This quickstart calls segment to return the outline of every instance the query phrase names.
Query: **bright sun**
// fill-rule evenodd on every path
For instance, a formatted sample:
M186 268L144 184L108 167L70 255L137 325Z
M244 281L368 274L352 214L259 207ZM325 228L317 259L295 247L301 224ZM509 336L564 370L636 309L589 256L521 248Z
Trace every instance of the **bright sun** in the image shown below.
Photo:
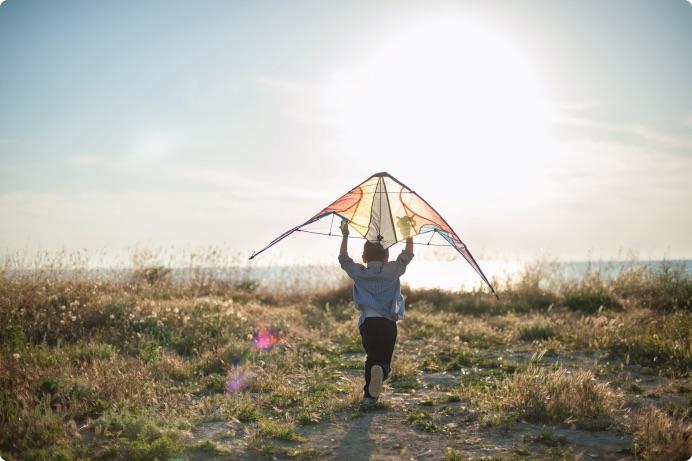
M326 100L343 136L345 148L358 156L394 153L398 156L433 154L441 160L478 168L493 168L500 159L506 168L508 178L524 170L546 151L544 125L549 116L546 91L535 66L513 40L477 22L457 14L417 20L396 30L384 39L362 63L335 73L328 87Z

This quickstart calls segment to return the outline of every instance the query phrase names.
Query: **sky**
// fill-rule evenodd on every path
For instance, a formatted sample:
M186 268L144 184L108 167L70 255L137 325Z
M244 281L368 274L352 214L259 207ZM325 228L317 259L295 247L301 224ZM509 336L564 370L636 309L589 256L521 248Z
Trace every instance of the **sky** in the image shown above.
M418 192L442 214L478 259L555 257L563 260L594 258L692 258L692 5L687 1L433 1L292 1L55 1L9 0L0 3L0 254L42 250L118 252L138 248L190 248L216 246L247 256L286 229L302 222L375 172L388 171ZM263 255L271 263L332 261L340 242L327 237L298 235Z

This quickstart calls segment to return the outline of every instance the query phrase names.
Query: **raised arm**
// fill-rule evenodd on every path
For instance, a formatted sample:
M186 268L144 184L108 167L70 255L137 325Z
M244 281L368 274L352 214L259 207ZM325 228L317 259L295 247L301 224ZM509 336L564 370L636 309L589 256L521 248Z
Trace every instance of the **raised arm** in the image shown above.
M348 256L348 240L349 235L348 222L344 220L341 224L340 227L342 234L342 239L340 249L340 256Z
M404 251L410 255L413 255L413 240L411 235L413 230L412 226L416 224L412 217L406 216L402 216L397 218L397 225L402 236L406 238Z
M411 255L413 255L413 240L410 236L409 238L407 238L405 243L405 247L404 251Z
M343 236L340 248L339 261L341 267L354 281L358 275L358 271L363 269L363 266L354 262L348 255L348 242L349 236L348 221L345 220L341 222L340 228Z
M400 276L404 274L406 270L406 267L410 262L414 255L413 250L412 227L416 222L410 217L404 216L397 218L397 225L401 234L406 238L405 243L405 247L401 254L397 258L393 266L395 269L397 275Z

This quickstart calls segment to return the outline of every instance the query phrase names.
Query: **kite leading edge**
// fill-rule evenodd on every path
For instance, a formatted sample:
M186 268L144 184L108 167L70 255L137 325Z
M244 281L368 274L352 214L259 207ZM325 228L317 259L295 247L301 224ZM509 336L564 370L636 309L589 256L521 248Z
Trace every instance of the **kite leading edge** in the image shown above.
M381 172L373 175L355 187L305 222L281 234L262 249L251 254L250 260L293 233L327 216L338 216L347 221L356 232L369 241L380 242L384 248L388 248L396 243L417 235L433 232L439 234L470 264L496 297L496 292L468 249L451 227L432 206L407 186L386 172Z

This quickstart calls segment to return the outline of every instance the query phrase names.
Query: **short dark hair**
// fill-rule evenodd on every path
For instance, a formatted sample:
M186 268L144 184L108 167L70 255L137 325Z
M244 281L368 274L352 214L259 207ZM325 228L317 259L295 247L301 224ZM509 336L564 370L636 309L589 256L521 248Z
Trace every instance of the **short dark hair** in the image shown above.
M384 261L389 255L389 250L382 247L381 243L377 242L366 241L364 245L363 254L364 258L368 261Z

